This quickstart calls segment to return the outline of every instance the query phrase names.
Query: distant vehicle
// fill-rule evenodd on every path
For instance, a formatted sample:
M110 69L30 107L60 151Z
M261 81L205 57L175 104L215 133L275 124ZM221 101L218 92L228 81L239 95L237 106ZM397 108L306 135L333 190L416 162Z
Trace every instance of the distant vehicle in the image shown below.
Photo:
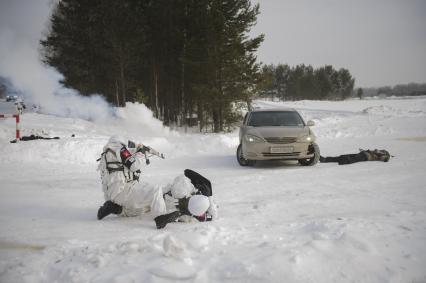
M318 146L315 142L315 136L309 127L314 126L314 121L309 121L305 123L301 116L295 109L289 108L277 108L273 109L258 109L248 112L245 116L243 124L240 128L239 137L240 144L237 149L237 157L238 163L242 166L253 166L257 160L297 160L302 166L311 166L316 164L320 157L320 151Z
M18 98L18 96L14 95L8 95L10 96L6 96L6 102L13 102L17 100Z

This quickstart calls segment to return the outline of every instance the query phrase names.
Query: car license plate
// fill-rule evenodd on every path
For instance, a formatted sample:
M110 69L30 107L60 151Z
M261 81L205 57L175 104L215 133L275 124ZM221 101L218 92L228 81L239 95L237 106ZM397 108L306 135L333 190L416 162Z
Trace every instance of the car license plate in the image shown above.
M292 153L293 151L293 147L271 147L270 149L270 153Z

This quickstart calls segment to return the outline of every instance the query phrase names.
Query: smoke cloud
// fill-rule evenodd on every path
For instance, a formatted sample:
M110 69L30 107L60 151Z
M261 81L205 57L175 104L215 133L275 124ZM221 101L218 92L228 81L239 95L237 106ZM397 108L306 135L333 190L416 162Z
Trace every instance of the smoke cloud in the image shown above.
M14 87L22 93L26 101L41 106L41 112L61 116L86 119L87 120L103 120L114 114L114 110L101 95L95 95L88 97L81 96L76 90L65 88L60 82L63 76L53 68L44 65L41 61L39 53L39 40L46 29L54 2L50 0L31 1L19 0L8 0L0 2L0 76L10 79Z

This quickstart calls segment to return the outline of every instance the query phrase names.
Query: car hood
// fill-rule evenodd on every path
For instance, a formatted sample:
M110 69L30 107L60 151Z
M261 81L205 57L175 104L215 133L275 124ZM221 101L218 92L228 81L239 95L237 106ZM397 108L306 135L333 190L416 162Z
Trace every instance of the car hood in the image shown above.
M302 127L278 127L274 126L276 127L254 127L250 128L247 132L247 134L250 134L264 138L267 137L299 137L304 136L310 134L310 130L308 126Z

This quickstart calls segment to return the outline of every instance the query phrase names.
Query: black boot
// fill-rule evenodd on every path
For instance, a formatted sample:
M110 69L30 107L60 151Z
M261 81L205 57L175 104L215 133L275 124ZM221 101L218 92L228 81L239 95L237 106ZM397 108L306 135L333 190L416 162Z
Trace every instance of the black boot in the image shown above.
M175 222L181 215L182 214L178 211L176 211L171 213L158 216L155 218L154 219L157 229L161 229L163 228L169 223Z
M120 214L122 211L122 206L119 205L114 203L111 201L106 201L99 209L97 215L98 220L100 220L109 215L110 214Z

